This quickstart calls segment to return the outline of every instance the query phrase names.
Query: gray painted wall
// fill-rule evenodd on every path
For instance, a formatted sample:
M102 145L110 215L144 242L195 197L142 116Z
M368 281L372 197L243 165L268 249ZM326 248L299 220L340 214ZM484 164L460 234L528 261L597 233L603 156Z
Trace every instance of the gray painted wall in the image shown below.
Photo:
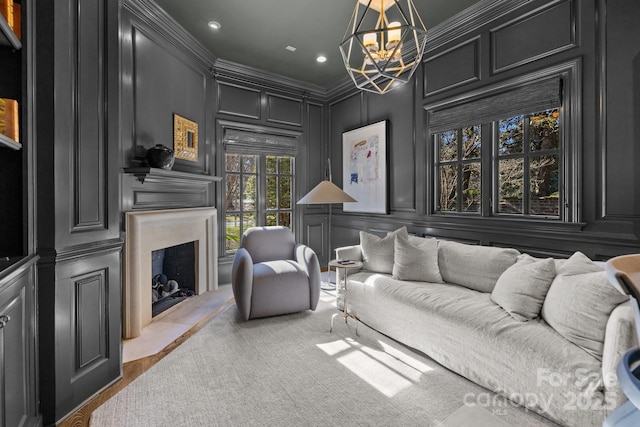
M331 157L340 181L342 132L385 119L390 122L389 161L390 215L341 213L339 208L334 216L333 245L358 243L358 230L385 231L407 225L412 232L490 245L511 246L535 254L565 256L577 250L599 260L618 254L636 252L640 247L639 171L634 166L640 158L636 145L640 142L640 131L635 119L640 101L638 86L640 79L640 48L637 43L640 33L632 18L640 15L640 6L632 2L582 1L534 1L500 15L493 13L479 25L458 29L430 40L424 62L411 83L386 95L349 92L334 96L329 103ZM469 94L565 63L576 64L577 99L581 101L572 107L577 117L576 139L578 154L573 168L575 176L578 220L576 224L561 224L521 219L474 218L432 213L432 157L426 108L465 97Z

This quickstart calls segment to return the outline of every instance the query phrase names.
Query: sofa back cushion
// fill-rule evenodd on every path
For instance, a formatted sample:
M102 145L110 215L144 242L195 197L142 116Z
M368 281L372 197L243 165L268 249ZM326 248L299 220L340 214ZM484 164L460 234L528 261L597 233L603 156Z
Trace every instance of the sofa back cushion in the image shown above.
M360 230L360 243L362 250L363 268L368 271L388 274L392 274L394 260L395 242L395 237L398 232L403 232L407 235L406 227L403 227L382 237L380 237Z
M582 253L576 252L568 261L558 268L557 275L550 287L542 308L542 318L554 329L565 338L583 349L597 359L602 361L602 354L607 321L613 309L623 302L628 301L629 297L621 293L608 281L605 271Z
M443 280L448 283L456 284L482 292L491 293L497 281L505 270L514 264L520 252L515 249L463 244L449 241L439 241L439 251L438 256L439 270Z
M438 243L436 239L432 238L421 238L408 235L405 228L404 232L397 232L395 240L395 246L393 270L392 269L393 278L399 280L418 281L436 283L442 283L442 278L439 271L438 260Z

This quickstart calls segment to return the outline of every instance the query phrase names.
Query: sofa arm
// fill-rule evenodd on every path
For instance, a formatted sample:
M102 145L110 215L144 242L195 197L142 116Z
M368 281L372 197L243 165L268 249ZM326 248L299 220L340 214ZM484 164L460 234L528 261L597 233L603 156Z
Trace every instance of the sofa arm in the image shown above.
M613 392L617 394L618 398L624 399L624 395L619 387L616 371L619 362L626 352L631 349L638 346L633 308L630 300L617 306L612 312L608 320L606 328L603 351L602 366L603 383L607 392Z
M319 301L319 298L321 286L321 277L319 261L315 252L309 247L303 244L297 244L295 248L295 254L296 262L304 268L309 278L310 294L310 309L315 310Z
M248 251L243 248L239 248L235 254L232 269L232 289L237 306L244 321L248 320L250 315L253 278L253 261Z

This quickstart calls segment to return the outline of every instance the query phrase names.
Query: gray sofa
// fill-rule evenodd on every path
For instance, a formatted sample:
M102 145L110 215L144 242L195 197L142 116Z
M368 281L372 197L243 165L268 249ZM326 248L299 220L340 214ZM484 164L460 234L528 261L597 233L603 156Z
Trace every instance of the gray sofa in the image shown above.
M342 309L346 297L348 311L370 327L426 354L439 363L478 384L563 425L572 426L600 426L607 415L625 400L615 377L616 364L626 351L637 345L632 310L628 298L609 285L602 267L578 252L568 260L538 259L520 253L514 249L470 245L440 240L408 236L404 228L381 238L361 232L361 244L337 249L337 258L363 261L363 270L349 272L346 294L338 271L338 308Z

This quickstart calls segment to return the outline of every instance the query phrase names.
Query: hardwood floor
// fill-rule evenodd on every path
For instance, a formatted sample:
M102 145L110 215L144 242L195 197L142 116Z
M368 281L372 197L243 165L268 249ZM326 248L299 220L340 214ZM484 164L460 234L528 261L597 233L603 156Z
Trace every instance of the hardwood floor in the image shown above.
M216 291L193 297L179 304L167 314L163 313L153 322L178 325L186 325L182 329L178 327L174 328L168 327L167 330L176 335L168 339L164 336L155 338L156 330L144 337L144 342L140 344L130 340L125 341L123 353L125 361L121 378L107 387L66 418L58 423L58 427L89 427L92 412L141 375L194 334L208 322L234 304L230 285L223 285Z

